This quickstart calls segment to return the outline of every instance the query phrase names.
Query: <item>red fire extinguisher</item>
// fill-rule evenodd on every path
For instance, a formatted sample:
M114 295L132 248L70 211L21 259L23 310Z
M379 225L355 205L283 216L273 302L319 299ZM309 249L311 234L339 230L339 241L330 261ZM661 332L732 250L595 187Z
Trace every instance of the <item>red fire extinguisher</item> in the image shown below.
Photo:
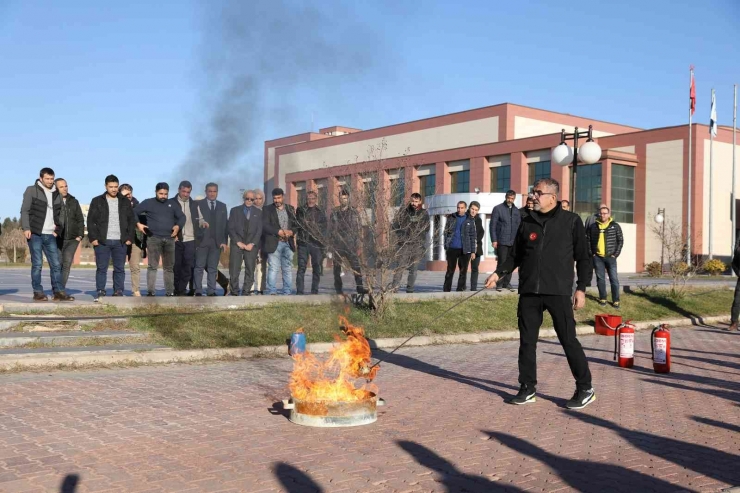
M634 363L634 350L635 328L628 320L627 322L620 324L615 331L615 337L614 360L618 361L618 366L625 368L632 368Z
M669 326L666 324L662 324L652 330L651 337L651 348L654 370L657 373L670 373L670 337Z

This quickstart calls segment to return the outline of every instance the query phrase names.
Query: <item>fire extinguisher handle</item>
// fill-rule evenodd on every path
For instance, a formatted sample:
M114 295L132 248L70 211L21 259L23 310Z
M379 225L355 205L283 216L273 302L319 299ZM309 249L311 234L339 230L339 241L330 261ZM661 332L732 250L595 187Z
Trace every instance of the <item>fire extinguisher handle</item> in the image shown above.
M660 331L660 326L653 328L650 338L651 346L651 358L653 361L655 360L654 355L654 338L655 334L659 329Z
M615 361L617 360L618 348L618 342L619 332L622 326L622 324L618 325L614 332L614 351L613 360Z

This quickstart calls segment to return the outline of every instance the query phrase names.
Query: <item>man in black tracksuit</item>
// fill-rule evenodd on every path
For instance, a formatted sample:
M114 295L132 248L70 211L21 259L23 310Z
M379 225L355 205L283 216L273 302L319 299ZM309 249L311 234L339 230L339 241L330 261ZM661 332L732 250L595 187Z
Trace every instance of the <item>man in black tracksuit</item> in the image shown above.
M537 381L536 370L536 344L545 309L551 314L556 333L565 353L577 386L574 397L565 404L568 409L581 409L595 400L595 394L591 384L591 375L584 352L576 336L573 309L581 309L585 304L585 288L590 284L592 275L591 262L583 224L578 215L562 209L557 199L560 184L555 180L548 178L539 180L534 187L535 208L522 220L513 247L513 254L486 280L486 288L493 287L498 279L519 267L519 287L518 326L520 334L519 365L520 392L508 402L519 405L534 402ZM575 295L572 294L574 261L577 269L577 286Z
M413 193L410 198L410 204L405 208L399 210L394 219L392 226L397 242L397 264L395 268L393 283L394 288L398 288L405 270L408 270L406 293L414 293L418 265L425 253L428 233L430 226L429 216L422 206L422 196L418 193Z
M296 212L297 230L296 234L298 258L298 266L296 278L296 290L298 295L304 294L304 279L310 255L312 268L312 277L311 294L318 294L321 272L323 236L326 232L327 220L326 214L317 206L318 198L316 191L309 191L306 196L307 200L307 205L299 207Z
M343 294L343 283L341 278L342 262L346 262L350 267L355 279L357 293L364 294L368 291L364 288L359 256L361 245L362 225L360 217L356 210L349 205L349 193L342 188L339 195L340 206L332 211L329 228L331 241L330 247L333 251L333 269L335 290L337 294Z

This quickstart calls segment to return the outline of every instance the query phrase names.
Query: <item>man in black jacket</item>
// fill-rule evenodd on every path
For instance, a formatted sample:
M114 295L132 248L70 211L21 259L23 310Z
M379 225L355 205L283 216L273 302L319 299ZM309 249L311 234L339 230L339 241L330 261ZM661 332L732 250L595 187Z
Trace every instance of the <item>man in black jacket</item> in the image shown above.
M123 296L125 273L125 265L127 246L133 242L135 221L132 208L129 200L118 193L119 181L115 175L108 175L105 179L106 192L92 200L88 212L88 237L94 248L96 264L96 301L102 296L106 295L105 288L109 264L112 257L113 265L113 296Z
M430 227L429 216L422 207L422 196L418 193L413 193L410 198L410 203L406 208L400 209L396 215L392 224L392 228L396 236L397 244L396 255L398 259L393 278L393 286L397 289L400 284L404 271L408 270L406 293L413 293L417 275L418 265L425 253L427 241L427 235Z
M52 289L54 294L54 301L71 301L75 299L66 294L63 288L61 280L61 268L56 241L60 229L61 200L54 184L54 171L50 168L42 168L39 175L39 179L25 190L21 209L21 226L28 243L31 255L31 278L35 301L48 301L41 282L41 276L44 254L49 264Z
M276 286L278 269L282 271L283 289L283 294L288 295L292 292L292 260L295 249L294 238L296 227L295 209L291 206L284 203L284 193L282 189L277 188L272 191L273 203L263 208L263 250L268 256L267 289L270 295L278 295Z
M304 294L304 279L310 255L312 269L312 277L311 294L318 294L321 272L323 236L326 232L327 220L326 214L318 206L318 197L316 191L308 191L306 196L307 205L299 207L296 212L297 229L296 234L298 257L298 266L296 278L296 290L298 295Z
M343 188L339 194L339 207L334 209L330 217L329 234L331 241L330 247L332 251L334 286L337 294L343 294L342 269L342 262L348 264L354 276L357 293L362 294L366 293L363 283L362 268L359 258L361 246L362 226L359 214L349 203L349 192Z
M194 287L196 296L202 296L202 286L204 270L207 275L206 295L214 297L217 282L223 287L225 296L228 288L228 281L218 270L220 255L227 247L228 235L228 228L227 209L224 203L217 200L219 189L217 183L208 183L205 188L206 198L197 203L198 208L199 226L196 235L199 239L196 250L194 276ZM223 277L222 281L218 280Z
M519 365L520 392L508 402L519 405L535 402L537 378L536 373L536 345L545 309L551 314L556 333L565 353L576 383L576 393L565 405L570 409L581 409L595 400L589 367L583 350L576 336L573 309L577 310L585 306L585 289L591 282L592 270L582 221L576 214L563 210L558 202L559 184L556 180L548 178L537 181L534 187L535 203L534 210L522 220L514 245L513 255L486 280L486 288L492 288L500 277L519 267L519 287L518 326L520 334ZM574 296L572 291L574 261L577 269L577 286Z
M144 200L133 210L136 217L146 216L146 224L137 223L138 230L148 235L147 246L148 265L147 274L147 296L155 296L157 272L161 257L164 274L165 296L174 296L174 276L175 244L179 232L185 224L185 216L180 208L174 205L168 200L169 188L168 183L161 182L156 185L156 197Z
M185 180L179 184L177 195L169 201L181 209L186 219L183 227L178 233L178 240L175 245L174 283L176 296L182 296L186 294L188 285L193 277L194 273L196 250L202 231L198 222L198 204L191 197L192 185L189 181Z
M732 260L732 267L733 271L738 278L735 289L733 303L731 309L731 323L726 330L733 331L738 331L738 319L740 316L740 237L736 243L734 253Z
M65 290L74 257L84 233L84 217L79 203L75 197L68 193L68 183L62 178L56 178L55 183L56 187L59 192L62 203L60 218L61 228L61 232L57 237L57 243L60 260L62 265L61 276L62 285Z
M605 275L608 274L611 287L613 307L620 309L620 289L617 271L617 259L621 252L624 243L622 230L619 224L610 217L610 209L606 206L602 206L599 211L599 217L586 231L590 253L593 260L593 265L596 273L599 296L599 304L603 307L607 305L606 295Z
M512 246L522 218L520 210L514 204L517 193L513 190L507 190L504 203L498 205L493 208L489 227L491 240L493 246L499 263L505 263L511 252ZM510 283L511 279L511 273L501 279L497 288L498 291L508 289L513 292L514 290Z
M239 295L248 296L252 294L251 290L254 279L254 272L262 234L262 211L254 206L255 193L251 190L246 190L243 195L244 200L243 205L232 208L229 215L228 225L230 242L230 276L231 296ZM240 291L240 284L239 280L242 262L245 268L244 282Z

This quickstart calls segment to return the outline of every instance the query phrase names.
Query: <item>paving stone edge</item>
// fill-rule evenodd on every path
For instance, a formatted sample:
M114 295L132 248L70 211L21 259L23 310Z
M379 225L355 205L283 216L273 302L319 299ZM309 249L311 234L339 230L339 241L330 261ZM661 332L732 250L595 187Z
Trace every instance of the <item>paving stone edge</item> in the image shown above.
M213 360L261 357L287 356L287 346L270 346L212 349L175 350L171 348L133 351L129 350L109 350L77 352L8 355L0 356L0 369L9 370L20 370L24 368L85 365L129 364L183 363ZM468 344L519 339L518 331L506 331L445 335L419 336L412 339L405 346L421 346L447 344ZM667 323L673 327L689 325L699 326L729 319L728 315L637 322L633 324L638 330L644 330L662 323ZM392 349L401 344L407 338L383 338L369 340L372 349ZM313 353L325 353L335 344L331 343L309 343L306 348ZM593 326L581 325L576 328L577 335L594 335ZM540 332L541 338L550 338L557 337L553 328L543 328Z

